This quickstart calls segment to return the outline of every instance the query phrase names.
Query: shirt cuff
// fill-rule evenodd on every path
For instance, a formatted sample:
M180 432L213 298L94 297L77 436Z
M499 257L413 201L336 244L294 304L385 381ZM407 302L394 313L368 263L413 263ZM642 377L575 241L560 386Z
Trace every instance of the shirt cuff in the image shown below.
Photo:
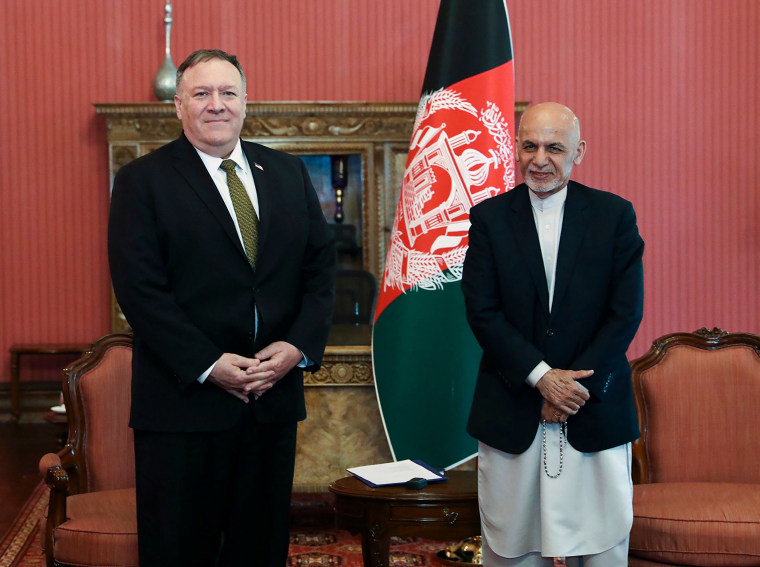
M302 356L302 360L297 366L300 368L305 368L313 365L315 363L310 359L301 351Z
M542 360L529 374L525 381L531 386L536 387L537 382L549 371L553 368L543 361Z
M204 383L205 381L208 377L219 359L213 363L197 380L200 383Z

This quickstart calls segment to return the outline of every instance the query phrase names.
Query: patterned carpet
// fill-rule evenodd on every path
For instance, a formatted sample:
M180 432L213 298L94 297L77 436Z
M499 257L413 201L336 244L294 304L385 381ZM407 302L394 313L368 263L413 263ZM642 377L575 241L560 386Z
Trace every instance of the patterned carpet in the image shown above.
M360 538L352 536L347 532L333 528L332 498L329 494L299 494L293 496L291 540L288 567L363 567ZM48 490L41 484L35 490L19 514L10 530L0 541L0 567L44 567L45 563L41 550L37 525L47 504ZM395 538L391 538L390 566L414 566L441 565L435 554L449 543L417 538Z
M46 486L40 484L35 489L17 516L8 532L0 541L0 567L43 567L45 563L41 550L38 534L38 524L47 506L49 492Z
M332 507L332 496L324 494L302 494L293 496L291 540L288 563L288 567L363 567L360 536L351 536L348 532L333 528L334 518ZM410 566L441 565L435 554L449 543L419 538L404 538L392 537L390 544L390 566Z

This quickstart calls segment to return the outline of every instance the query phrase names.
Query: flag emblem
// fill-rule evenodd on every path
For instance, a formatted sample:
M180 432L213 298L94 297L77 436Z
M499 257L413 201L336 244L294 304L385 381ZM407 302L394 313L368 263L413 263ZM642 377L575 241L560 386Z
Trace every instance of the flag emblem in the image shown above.
M400 206L395 219L382 284L403 291L410 288L437 289L447 282L459 280L466 250L470 207L514 185L514 147L510 133L510 126L498 104L488 100L479 109L455 89L441 89L421 97L402 186Z

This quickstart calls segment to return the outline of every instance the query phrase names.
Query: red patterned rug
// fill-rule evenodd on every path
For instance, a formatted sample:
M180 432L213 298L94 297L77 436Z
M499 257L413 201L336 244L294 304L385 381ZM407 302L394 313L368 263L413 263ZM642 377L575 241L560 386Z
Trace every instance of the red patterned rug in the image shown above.
M288 563L288 567L363 567L360 536L351 536L348 532L335 529L331 495L315 494L294 495L292 506L292 527ZM418 538L407 538L391 537L389 566L412 566L441 565L435 554L450 543Z
M45 484L40 484L35 489L20 511L6 535L0 541L0 567L43 567L45 564L38 537L38 528L39 520L42 516L47 505L49 492Z
M287 567L363 567L360 537L333 528L332 496L325 494L298 494L293 496L291 541ZM37 524L47 505L48 491L44 485L39 485L25 504L8 533L0 541L0 567L44 567L45 563L41 550ZM390 541L390 567L411 566L441 565L435 554L449 543L418 538L394 538Z

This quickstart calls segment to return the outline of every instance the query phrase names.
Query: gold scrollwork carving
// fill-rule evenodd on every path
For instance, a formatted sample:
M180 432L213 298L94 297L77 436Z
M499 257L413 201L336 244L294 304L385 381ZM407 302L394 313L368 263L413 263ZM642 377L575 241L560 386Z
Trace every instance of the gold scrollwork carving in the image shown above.
M170 140L177 138L181 132L182 128L178 121L174 119L154 120L135 119L133 126L134 130L140 132L145 136L149 138L158 138Z
M169 141L178 137L182 130L181 125L176 116L157 117L141 116L132 117L119 115L108 119L108 135L110 140L162 140Z
M257 116L251 117L246 118L242 132L242 137L272 136L281 137L289 137L296 136L299 132L299 128L288 120L279 118L271 118L265 119Z
M369 346L345 347L338 347L328 346L320 369L314 373L304 373L304 383L308 386L370 386L374 384L371 366L371 351Z
M371 133L376 130L376 121L367 119L355 120L357 119L351 119L349 120L343 120L342 123L333 124L328 129L331 134L338 136L346 136L355 134L364 128L365 133Z
M325 119L313 117L308 117L300 123L301 132L306 135L323 135L328 126Z
M351 363L353 364L339 363L334 364L326 363L315 373L307 373L305 376L305 384L311 386L326 386L341 385L368 386L373 385L373 381L371 369L369 363Z
M114 174L124 165L137 158L138 156L138 149L137 145L113 145L111 153L111 166L113 174Z

